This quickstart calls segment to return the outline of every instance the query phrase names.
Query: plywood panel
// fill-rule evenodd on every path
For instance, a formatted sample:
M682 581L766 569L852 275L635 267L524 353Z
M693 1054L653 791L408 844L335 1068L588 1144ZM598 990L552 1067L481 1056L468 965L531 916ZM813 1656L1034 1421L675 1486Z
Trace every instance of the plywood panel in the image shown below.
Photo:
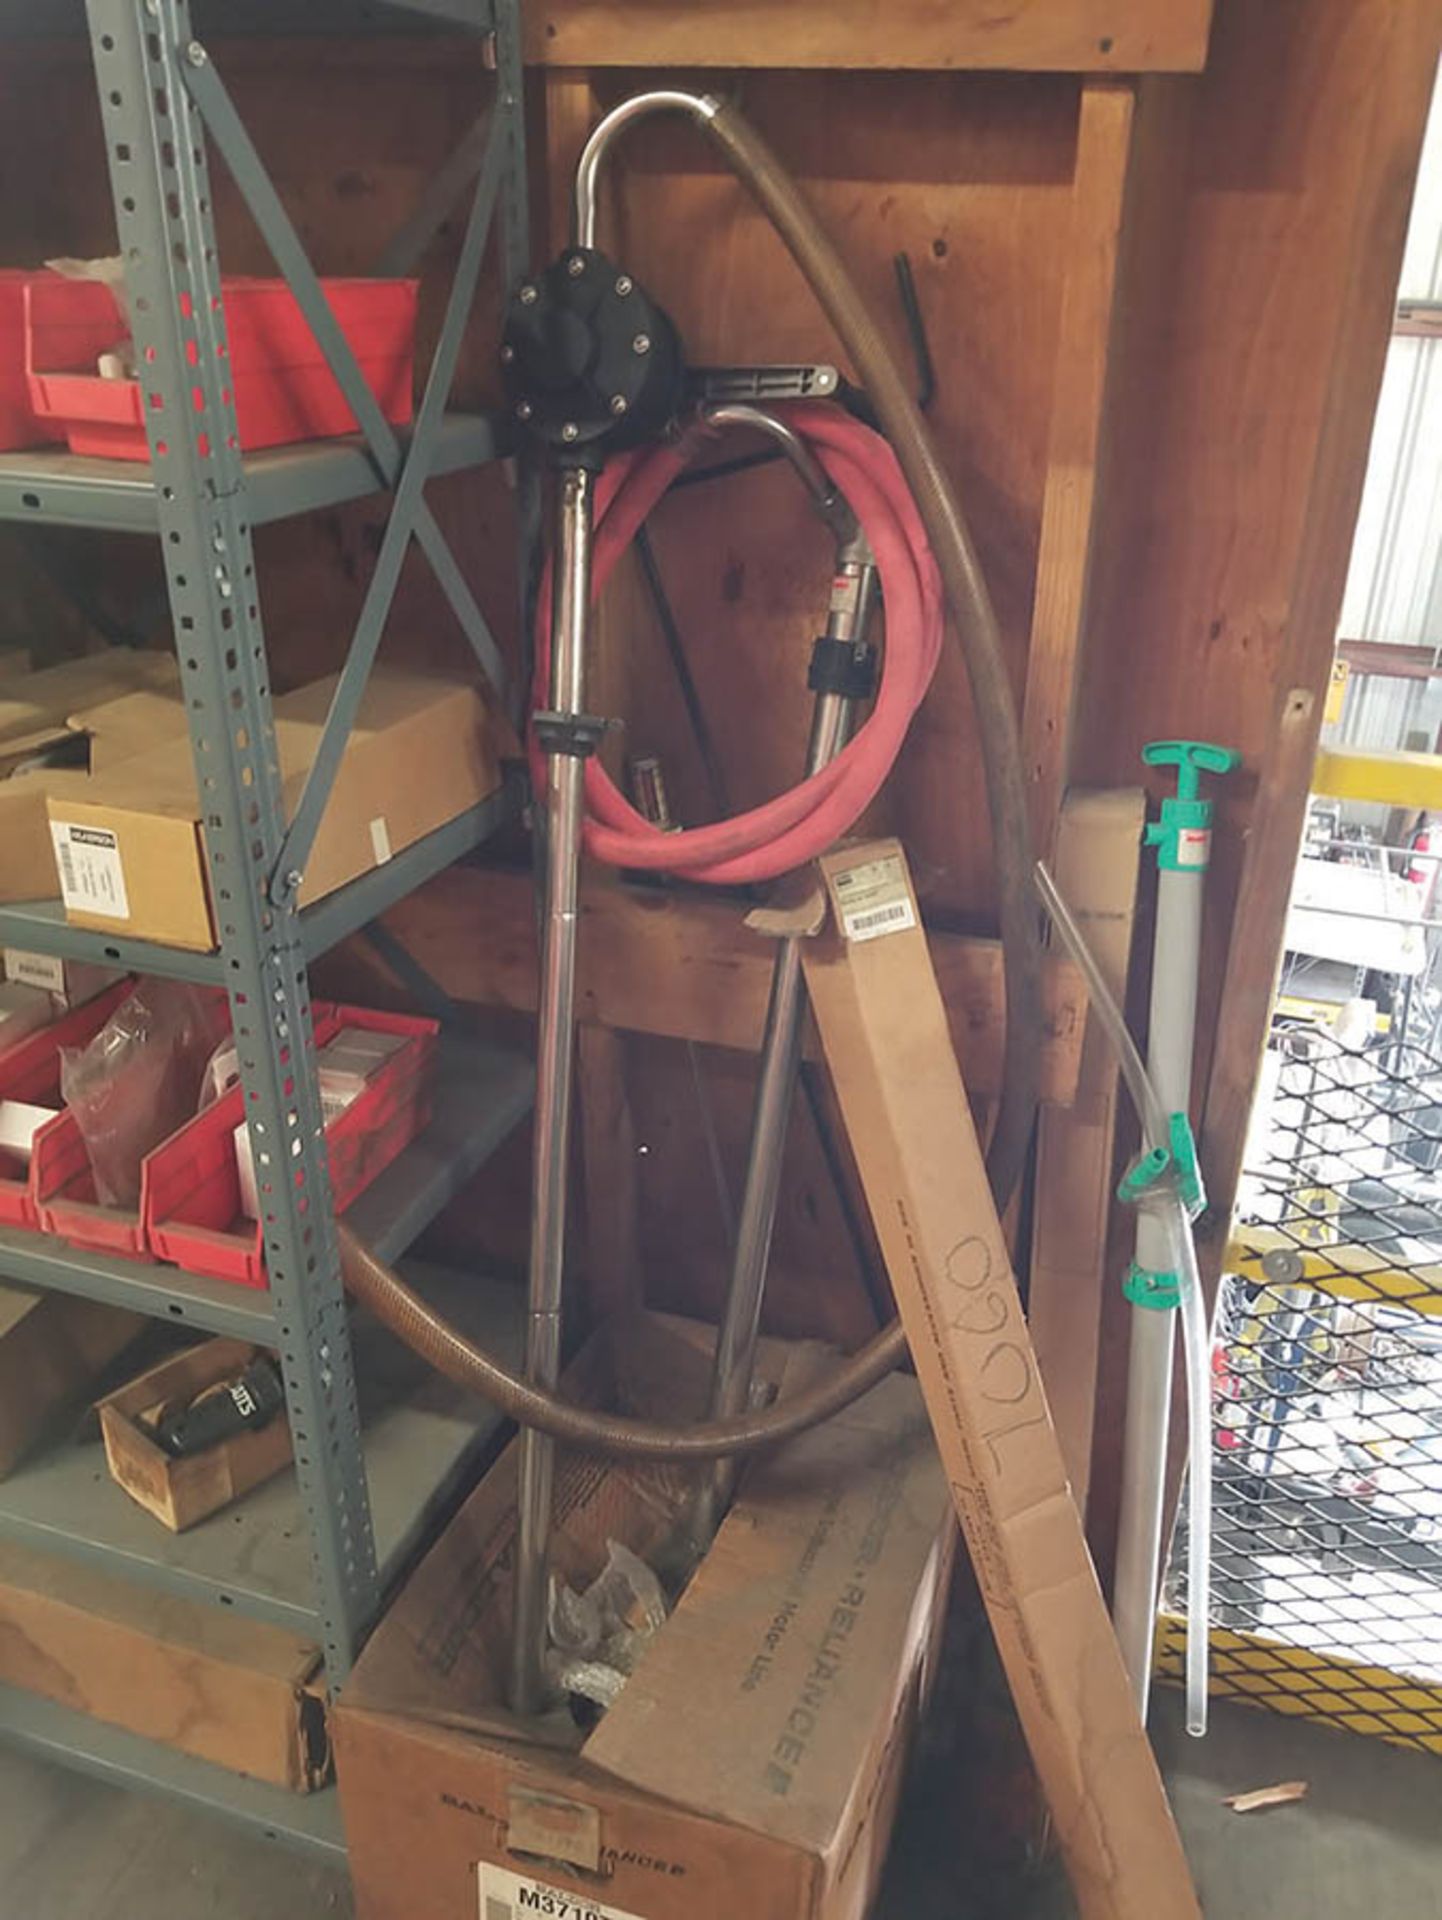
M744 904L652 888L602 884L584 887L579 934L577 1010L581 1022L754 1053L760 1046L772 964L772 943L744 926ZM537 989L534 901L528 873L456 869L431 882L387 916L387 926L457 1002L533 1013ZM1000 1086L1004 1013L1001 955L997 943L934 932L931 946L961 1063L973 1096L994 1097ZM1046 965L1044 999L1047 1010L1043 1086L1045 1097L1065 1104L1074 1092L1085 1023L1085 993L1075 969L1062 956L1052 956Z
M742 0L550 0L525 12L527 59L552 65L816 68L964 68L1079 71L1198 70L1204 59L1212 0L1024 0L1005 6L990 0L853 0Z
M929 333L943 370L931 417L984 551L1018 695L1024 682L1050 430L1051 396L1077 140L1078 84L1065 78L766 73L747 76L741 103L799 177L844 251L904 361L908 348L895 291L892 257L903 248L912 259ZM713 731L732 806L753 805L796 779L805 748L809 644L824 616L831 544L788 472L771 469L667 497L652 520L655 548ZM617 152L614 217L603 217L601 240L674 314L694 361L838 359L840 350L781 244L693 127L664 121L639 127ZM867 825L904 834L927 907L989 921L993 904L981 773L962 658L951 644L895 774ZM614 596L627 639L622 658L606 662L598 693L625 722L624 751L661 755L680 818L690 824L711 817L713 798L649 612L628 579ZM552 168L569 171L580 136L570 115L550 149ZM600 106L624 95L639 76L593 75Z

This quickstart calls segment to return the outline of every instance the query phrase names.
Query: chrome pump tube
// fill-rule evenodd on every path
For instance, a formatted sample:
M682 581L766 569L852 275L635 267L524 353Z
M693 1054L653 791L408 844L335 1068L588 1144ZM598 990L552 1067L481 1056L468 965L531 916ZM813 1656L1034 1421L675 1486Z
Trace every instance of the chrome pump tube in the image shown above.
M579 752L561 749L548 752L545 801L545 887L542 942L525 1371L527 1381L550 1390L558 1384L568 1156L574 1061L574 995L585 759ZM543 1704L542 1664L547 1606L547 1551L552 1505L554 1441L532 1427L521 1432L518 1535L514 1590L511 1703L518 1714L535 1714ZM589 613L594 476L587 468L573 467L562 472L557 512L555 588L551 627L553 710L558 719L584 714L586 636Z
M590 249L595 246L599 181L602 167L615 140L636 121L663 112L681 112L704 125L718 113L720 103L712 97L689 94L683 91L660 89L638 94L617 106L599 122L587 140L577 164L572 207L572 244Z
M781 938L774 962L753 1114L744 1189L737 1224L728 1291L714 1359L709 1414L714 1420L746 1411L750 1401L767 1269L777 1210L787 1128L799 1071L801 1035L807 1005L799 937ZM839 539L826 638L862 646L877 592L874 558L843 502L823 475L821 492L808 480L815 502L834 528L843 516L850 528ZM819 691L814 705L805 769L808 776L822 770L847 742L855 715L855 700L834 691ZM691 1509L690 1526L693 1546L704 1552L714 1535L735 1488L736 1462L722 1458L709 1469ZM713 410L731 420L760 410L740 406ZM751 417L736 424L760 425Z

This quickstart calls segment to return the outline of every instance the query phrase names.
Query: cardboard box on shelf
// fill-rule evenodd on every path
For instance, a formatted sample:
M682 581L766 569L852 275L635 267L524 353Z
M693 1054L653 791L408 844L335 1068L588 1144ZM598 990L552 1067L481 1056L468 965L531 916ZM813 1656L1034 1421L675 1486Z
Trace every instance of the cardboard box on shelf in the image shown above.
M42 989L49 994L58 1011L68 1011L94 998L122 976L119 970L65 957L6 947L3 958L5 981Z
M185 710L179 695L176 664L172 655L121 654L108 688L93 670L86 676L92 695L85 703L65 706L26 736L0 737L0 903L51 899L61 891L46 805L49 796L85 797L93 779L129 759L185 734ZM146 663L141 686L134 687L135 662ZM0 724L17 703L0 700ZM30 677L32 682L50 678L43 674ZM64 764L45 764L56 756Z
M150 1324L144 1317L117 1307L54 1293L36 1291L7 1284L0 1285L0 1479L6 1475L66 1410L87 1399L105 1369Z
M0 1543L0 1682L29 1691L174 1749L301 1794L323 1786L329 1777L329 1749L320 1648L290 1631L100 1574L77 1563Z
M1141 1726L1065 1474L902 850L895 840L842 849L820 862L832 912L829 930L803 944L803 961L812 1009L1000 1655L1050 1809L1083 1920L1199 1920L1200 1910L1151 1747Z
M50 1024L56 1014L50 994L38 988L7 980L0 983L0 1053L7 1051L29 1035Z
M172 695L179 692L179 671L172 651L112 648L0 681L0 777L8 774L17 760L44 750L73 731L72 717L107 705L120 696L143 691Z
M889 1837L904 1761L939 1628L956 1529L916 1384L897 1375L842 1415L751 1468L713 1546L599 1726L584 1736L565 1713L521 1723L505 1708L518 1448L506 1451L399 1594L369 1643L334 1715L338 1776L360 1920L471 1920L480 1913L572 1913L594 1920L686 1920L733 1914L752 1920L859 1920L868 1908ZM557 1577L581 1587L602 1568L609 1538L662 1562L695 1483L694 1473L561 1452L558 1456L551 1563ZM706 1401L709 1339L683 1323L650 1316L603 1333L568 1376L567 1393L667 1419L693 1418ZM765 1344L762 1371L786 1384L814 1369L819 1350Z
M260 1349L241 1340L214 1339L174 1356L147 1370L97 1404L108 1469L119 1487L172 1531L179 1532L225 1507L290 1464L293 1453L288 1423L283 1415L260 1427L246 1430L201 1453L178 1459L165 1452L140 1421L170 1403L190 1401L207 1388L236 1378Z
M306 866L299 899L307 905L374 868L494 792L502 779L502 758L517 751L513 733L475 685L419 673L382 669L371 675ZM190 743L177 740L115 769L81 793L69 788L52 793L48 812L67 916L75 924L204 952L217 944ZM312 765L337 682L335 675L275 700L275 727L287 815L294 813Z

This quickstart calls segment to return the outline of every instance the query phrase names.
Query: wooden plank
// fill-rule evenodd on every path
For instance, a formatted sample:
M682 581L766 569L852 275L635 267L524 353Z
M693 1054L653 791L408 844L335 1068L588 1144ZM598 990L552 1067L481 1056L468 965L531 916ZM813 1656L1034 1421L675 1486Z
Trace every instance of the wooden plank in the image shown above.
M1229 1214L1239 1177L1253 1093L1269 1026L1290 897L1291 869L1301 845L1312 779L1312 766L1334 654L1336 629L1392 321L1392 292L1403 253L1413 185L1442 43L1442 7L1433 0L1400 0L1373 22L1378 35L1354 191L1345 206L1344 258L1331 362L1323 398L1297 553L1295 597L1279 653L1273 724L1260 761L1260 783L1237 898L1203 1119L1202 1160L1217 1219ZM1219 1249L1203 1277L1215 1286Z
M1070 1108L1044 1107L1039 1120L1028 1318L1074 1496L1084 1515L1090 1471L1104 1289L1115 1281L1107 1256L1119 1092L1116 1058L1095 1021L1084 1042L1075 1103ZM1056 850L1056 877L1119 1003L1124 1003L1136 907L1144 797L1139 790L1073 793L1063 810Z
M1135 99L1130 85L1095 80L1082 88L1076 166L1055 369L1045 489L1022 718L1022 736L1034 845L1045 855L1051 848L1066 779L1075 675L1089 581L1114 309L1114 296Z
M1391 335L1394 289L1442 24L1437 0L1310 0L1306 7L1257 7L1248 0L1219 0L1206 72L1194 83L1153 77L1139 91L1132 195L1117 306L1126 323L1109 422L1107 485L1101 500L1072 758L1073 781L1111 787L1137 779L1142 745L1181 732L1240 748L1244 768L1217 786L1217 823L1204 926L1197 1062L1203 1165L1219 1225L1203 1259L1218 1262L1267 1022L1290 880L1310 778L1310 733L1319 723L1384 355ZM1126 1342L1124 1306L1114 1342L1104 1327L1089 1511L1094 1549L1105 1577L1118 1473Z
M525 58L549 66L605 66L758 68L998 69L1085 72L1199 71L1205 61L1212 0L950 0L826 0L647 0L551 0L525 10Z
M743 905L641 886L594 884L582 889L577 1015L585 1023L752 1052L760 1047L772 965L772 945L745 927ZM387 917L387 925L455 1000L534 1012L537 981L534 902L530 877L524 873L457 868L429 883ZM932 949L963 1069L973 1095L992 1097L1000 1090L1004 1020L1002 956L997 942L933 932ZM1043 1097L1064 1103L1074 1095L1085 1023L1085 992L1071 963L1052 955L1045 971L1047 1030L1043 1051Z
M589 1304L596 1320L633 1311L644 1304L640 1250L640 1220L635 1127L626 1084L625 1039L612 1029L588 1024L578 1030L578 1065L586 1231L583 1261Z

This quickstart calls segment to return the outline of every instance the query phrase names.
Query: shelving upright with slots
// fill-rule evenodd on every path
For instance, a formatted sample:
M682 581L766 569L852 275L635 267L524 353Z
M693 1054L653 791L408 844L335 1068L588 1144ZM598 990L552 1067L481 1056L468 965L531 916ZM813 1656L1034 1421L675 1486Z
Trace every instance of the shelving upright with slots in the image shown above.
M492 634L424 498L428 479L495 460L508 450L502 419L446 411L452 377L496 210L501 287L507 292L526 267L527 215L517 0L397 0L394 10L480 36L495 81L477 122L375 266L390 275L410 270L461 194L471 197L451 295L413 429L398 432L382 418L326 305L310 262L228 95L210 45L195 36L189 0L87 0L86 12L136 348L148 397L149 468L46 452L0 455L0 518L17 523L131 532L160 538L205 827L219 949L198 955L68 926L56 902L0 909L0 943L227 987L256 1147L283 1167L265 1223L269 1292L254 1294L159 1265L82 1255L35 1234L0 1234L0 1277L118 1303L163 1319L265 1342L281 1356L297 1469L186 1536L158 1537L104 1480L97 1447L44 1452L0 1485L0 1536L78 1555L106 1570L310 1632L323 1649L330 1685L340 1685L395 1573L496 1417L380 1352L377 1408L366 1410L365 1327L354 1340L341 1285L308 1024L307 962L485 840L521 806L515 784L302 913L298 880L365 684L411 539L420 544L498 698L504 674ZM255 526L377 492L393 502L320 750L293 818L283 810L252 534ZM343 388L362 431L350 438L244 456L235 444L225 361L225 321L209 181L211 150L229 171ZM398 1256L528 1110L533 1072L522 1055L448 1037L431 1126L356 1205L353 1218L385 1256ZM225 1811L263 1833L334 1853L343 1849L333 1792L298 1798L195 1762L53 1704L0 1688L0 1737L108 1778ZM473 1282L448 1306L499 1350L519 1350L519 1299ZM535 481L523 473L517 493L524 562L535 524ZM243 0L224 0L207 17L245 30ZM358 23L374 28L374 7L358 5Z

